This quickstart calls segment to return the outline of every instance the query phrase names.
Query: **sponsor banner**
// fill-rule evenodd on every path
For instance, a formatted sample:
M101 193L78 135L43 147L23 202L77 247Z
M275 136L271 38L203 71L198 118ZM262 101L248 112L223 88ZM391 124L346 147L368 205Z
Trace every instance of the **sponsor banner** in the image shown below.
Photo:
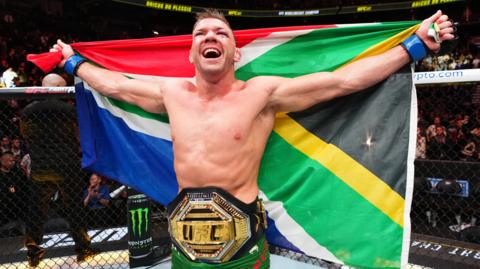
M462 179L454 179L454 180L458 185L458 189L454 189L455 193L447 193L454 196L458 196L467 198L469 196L470 190L470 185L468 180ZM428 180L431 187L430 192L433 193L439 193L439 189L438 191L437 186L440 182L447 179L439 178L427 177L427 181Z
M396 10L406 10L459 2L465 2L465 0L423 0L419 1L407 1L391 3L383 3L367 5L353 5L345 6L341 5L332 7L316 9L302 10L250 10L228 9L217 9L227 16L246 17L297 17L320 16L343 14L347 14L371 12L376 12ZM207 6L196 6L180 4L168 2L144 0L112 0L118 2L154 9L174 12L193 13L202 12Z
M409 262L414 264L436 268L460 268L464 269L471 268L479 268L480 260L480 249L478 244L464 242L448 239L415 234L412 237ZM475 226L464 229L459 232L459 237L469 240L463 237L473 234L478 235L480 228Z
M102 258L108 257L107 251L124 250L127 248L127 227L109 227L107 228L92 229L87 231L92 243L93 247L101 250L104 256ZM24 236L15 236L11 237L4 237L0 238L0 269L7 268L25 268L26 256L27 249L24 245ZM72 255L76 255L74 251L75 247L75 243L72 237L68 232L61 231L57 231L43 235L42 243L40 246L46 249L46 259L58 258ZM161 237L165 237L167 235L160 235L157 242L161 240ZM22 263L22 265L16 266L15 263ZM107 258L112 262L116 259ZM96 265L101 267L100 263Z
M45 98L51 96L57 98L67 98L68 96L72 96L75 92L75 87L43 87L33 86L31 87L20 87L4 88L0 88L0 99L6 99L22 97L26 95L30 97L40 97Z
M469 82L480 81L480 69L463 69L459 70L452 70L428 72L418 72L414 73L413 78L414 83L418 85L423 84L448 83L459 82ZM13 95L34 94L42 95L49 94L55 94L58 98L57 94L62 94L69 95L75 93L75 87L38 87L35 86L31 87L1 88L0 97L8 98Z
M104 243L108 242L121 241L125 240L124 238L127 234L127 227L112 227L114 228L96 229L86 231L91 239L92 244ZM75 242L69 233L54 233L52 234L47 234L43 236L43 242L40 246L47 249L63 247L70 246L74 246ZM22 246L24 247L19 248L18 251L27 251L26 247Z
M420 72L414 73L413 79L415 84L429 84L442 83L463 82L467 82L480 81L480 69L462 69L460 70L452 70L429 72Z

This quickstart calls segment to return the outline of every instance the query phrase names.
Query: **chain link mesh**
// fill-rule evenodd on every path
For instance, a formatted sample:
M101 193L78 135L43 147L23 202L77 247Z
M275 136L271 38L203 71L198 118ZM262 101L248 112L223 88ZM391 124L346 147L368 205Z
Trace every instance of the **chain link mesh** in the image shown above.
M1 165L0 180L1 196L0 211L0 268L25 268L28 264L45 268L127 268L129 261L127 239L127 189L110 179L83 171L80 167L81 152L74 104L74 100L58 100L50 98L46 100L32 100L18 99L0 100ZM166 225L165 207L153 204L152 232L157 254L164 257L170 250Z
M480 163L479 155L480 137L480 109L478 97L480 90L480 83L459 83L453 84L429 85L417 87L419 110L417 134L417 150L416 154L414 190L411 213L412 225L412 242L410 250L410 262L437 268L480 268L480 229L478 221L480 210L480 183L479 179Z
M79 167L81 153L73 99L58 100L51 98L47 100L3 99L0 94L0 126L2 158L0 220L0 268L25 268L35 251L46 249L44 259L38 264L43 268L128 268L127 197L126 188L111 179L93 176ZM479 83L417 87L419 110L413 199L411 211L412 233L409 261L411 268L475 268L480 266L480 229L478 225L480 208L480 161L479 156L480 136ZM170 245L168 238L165 207L153 203L153 239L159 256L169 255ZM343 268L338 265L271 245L271 252L291 259L326 268ZM99 254L90 259L90 251Z

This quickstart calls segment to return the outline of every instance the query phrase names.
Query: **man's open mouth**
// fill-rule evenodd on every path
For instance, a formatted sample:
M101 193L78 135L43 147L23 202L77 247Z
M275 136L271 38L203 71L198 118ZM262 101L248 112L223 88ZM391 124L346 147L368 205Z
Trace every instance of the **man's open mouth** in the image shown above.
M208 48L204 50L202 54L204 58L217 58L221 56L221 52L217 49L213 48Z

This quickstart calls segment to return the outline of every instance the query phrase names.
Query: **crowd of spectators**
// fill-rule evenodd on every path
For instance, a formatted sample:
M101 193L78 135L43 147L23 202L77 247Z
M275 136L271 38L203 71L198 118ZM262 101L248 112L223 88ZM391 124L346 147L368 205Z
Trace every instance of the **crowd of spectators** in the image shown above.
M51 101L36 101L25 106L17 100L11 99L6 101L0 112L0 154L1 158L0 193L6 202L0 209L0 236L11 236L12 223L20 222L28 242L41 238L42 225L50 220L53 231L62 231L72 227L71 223L84 223L90 227L108 227L124 224L124 220L125 193L118 194L114 197L110 197L110 186L118 185L95 174L91 176L90 184L86 182L83 177L84 171L74 170L80 163L80 159L77 155L79 148L76 131L73 118L69 122L61 112L74 118L74 108L66 102L57 100ZM62 208L56 213L69 220L66 226L57 223L65 223L65 221L55 221L49 213L50 206ZM74 227L72 235L80 247L88 249L88 242L84 244L79 241L83 232L79 227ZM56 82L54 78L64 80L59 75L50 74L43 79L42 86L53 86L47 84ZM69 107L68 113L52 110L54 104ZM79 212L87 212L87 218L83 218L84 222L79 222ZM56 172L52 174L50 169L61 171L65 173L58 177ZM60 127L69 126L68 122L72 123L69 133ZM32 162L37 167L35 176L32 171ZM44 171L50 171L47 178L42 177ZM43 106L41 110L36 108L32 111L36 106ZM36 152L36 160L33 159L33 152Z
M480 82L469 84L435 85L418 87L418 102L419 106L416 157L418 159L480 162L480 100L475 101L475 94L480 95ZM98 35L83 35L82 31L70 33L63 32L51 27L52 24L39 25L25 18L25 14L13 12L4 9L0 14L0 23L6 27L0 27L0 91L5 87L40 86L45 75L42 71L26 60L26 54L46 52L57 39L61 39L68 43L100 39ZM30 177L31 160L26 146L21 134L21 111L32 101L25 99L0 99L0 194L3 200L14 201L0 207L0 237L2 225L16 217L23 209L13 212L11 204L21 204L31 198L25 194L26 182ZM121 187L116 183L94 174L81 187L78 204L88 212L88 227L105 227L125 224L126 191L122 191L117 197L110 197L110 192ZM433 71L480 68L480 54L465 43L459 45L451 52L436 56L430 55L416 65L416 71ZM312 2L292 0L282 4L283 8L295 7L314 8ZM259 7L276 9L280 8L279 1L256 1ZM138 37L137 33L120 32L115 38L122 38ZM72 86L73 78L60 70L55 70ZM326 1L333 5L339 2L345 6L354 1L332 1ZM55 197L48 193L48 202ZM159 32L170 34L167 30ZM65 188L72 187L67 184Z
M452 70L465 69L480 68L480 54L472 52L471 48L464 46L458 46L451 52L436 56L429 55L425 58L416 64L416 71L419 72L437 71Z
M425 150L420 150L419 158L458 159L478 160L478 152L480 148L476 134L478 129L478 108L475 112L475 105L471 103L472 95L475 90L476 85L457 85L453 86L441 87L440 91L435 91L436 86L427 87L424 92L420 87L419 98L420 115L419 134L425 137ZM0 28L0 73L2 77L0 81L0 87L39 86L45 73L26 60L27 53L39 53L48 51L50 46L59 38L67 42L86 41L98 38L92 31L92 36L84 35L85 31L81 30L67 34L58 29L52 30L51 26L56 24L64 15L62 9L55 9L56 14L50 14L49 19L40 24L26 18L26 13L16 12L7 8L0 12L0 20L5 27ZM466 42L462 40L453 51L443 55L434 56L430 55L422 61L417 63L416 71L431 71L476 68L480 67L480 55ZM21 109L30 102L26 100L0 100L0 134L5 140L16 141L11 144L21 144L19 119ZM332 1L323 4L324 6L341 4L349 6L349 1ZM118 32L118 38L136 37L135 33ZM72 78L60 70L57 70L68 83L72 85ZM17 155L25 149L8 149ZM436 142L445 140L446 146L437 146ZM435 117L439 117L441 124L434 124ZM445 139L436 133L445 134ZM459 109L452 110L450 104ZM462 105L469 102L468 108ZM461 126L460 119L466 122ZM256 5L263 1L255 1ZM283 3L283 8L289 3ZM439 110L442 107L450 109ZM434 130L433 125L439 127ZM275 1L269 3L274 5ZM292 0L291 4L297 1ZM40 16L45 15L40 12Z
M26 54L31 53L39 53L48 51L50 46L59 38L69 43L79 41L147 37L156 35L173 34L185 31L178 28L186 28L179 24L175 26L168 24L155 22L155 16L150 19L142 18L142 22L136 22L140 18L134 17L128 17L123 21L116 18L110 18L103 20L99 19L99 15L79 4L73 7L76 15L69 15L67 3L57 1L59 5L40 6L35 10L38 14L32 14L15 9L4 4L0 12L0 22L4 27L0 27L0 87L29 86L40 86L43 75L42 71L26 60ZM478 68L480 61L480 56L472 54L465 45L451 53L436 57L429 56L416 66L418 71L431 71L453 69ZM262 6L280 9L299 8L313 8L312 4L324 7L355 4L366 4L376 1L354 1L332 0L321 3L317 2L292 0L284 2L274 1L237 1L261 10ZM128 5L120 5L111 13L119 13L119 16L125 16L129 14L128 10L135 7ZM71 78L61 71L60 73L68 82L72 82ZM225 2L217 1L219 7ZM197 0L190 4L200 4ZM40 23L35 19L41 17ZM210 5L217 5L213 1ZM76 24L71 25L74 20ZM82 21L77 21L80 17Z
M480 106L475 100L474 96L476 92L480 91L479 84L467 84L440 86L429 86L417 87L419 112L418 116L417 139L417 148L416 157L420 159L465 161L480 161Z
M29 152L30 150L22 136L20 129L24 127L21 118L22 111L34 100L26 99L12 99L0 98L0 152L2 163L0 177L0 194L4 197L3 201L11 201L0 208L0 236L12 236L10 224L14 221L26 222L27 220L34 219L33 215L38 215L36 222L41 224L48 222L44 230L49 231L49 222L51 227L60 227L54 218L55 214L40 214L40 210L32 210L33 206L39 203L31 194L27 195L24 186L34 186L30 173L32 163ZM0 69L0 91L6 87L42 86L42 81L46 74L25 59L28 53L38 53L47 52L51 45L55 43L58 38L68 42L86 41L96 38L82 35L80 31L76 31L71 34L66 34L53 25L60 24L56 15L48 16L39 9L37 14L26 14L25 10L2 8L0 12ZM83 205L83 189L89 189L87 181L75 183L80 185L77 202L79 208L92 209ZM47 203L54 205L62 203L59 198L61 190L48 192ZM88 225L93 226L97 219L106 220L105 216L97 216L91 212L91 216L87 218ZM55 70L72 86L73 78L60 70ZM30 16L45 16L41 23L36 20L30 18ZM113 224L113 220L96 226L106 227ZM68 191L72 186L68 183L63 191ZM23 214L22 212L35 212L27 217L27 213ZM26 226L35 230L31 223ZM34 193L38 194L40 189L35 189ZM105 208L112 207L108 203ZM109 191L104 185L103 190ZM0 7L4 7L0 2ZM49 147L45 143L44 147Z
M34 24L19 13L5 11L0 15L1 22L5 27L0 27L0 73L2 77L0 81L0 87L40 86L43 75L42 71L26 60L27 54L44 52L48 51L49 47L53 43L59 38L69 41L74 39L60 33L41 28Z

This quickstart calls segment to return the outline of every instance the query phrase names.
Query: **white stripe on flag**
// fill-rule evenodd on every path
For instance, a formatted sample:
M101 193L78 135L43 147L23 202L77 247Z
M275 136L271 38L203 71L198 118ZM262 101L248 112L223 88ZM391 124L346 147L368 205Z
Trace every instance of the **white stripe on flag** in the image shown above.
M315 29L310 29L306 30L301 30L282 32L274 32L265 37L256 39L250 43L245 46L241 48L241 60L235 64L235 70L237 70L243 66L249 63L257 58L275 47L283 44L299 36L307 34L313 31Z
M336 27L340 28L341 27L360 27L369 26L378 25L382 24L378 22L375 22L371 23L362 23L346 24L336 24Z
M417 101L416 90L414 82L412 77L411 93L410 118L408 150L407 159L407 163L406 172L407 172L404 209L404 217L403 238L402 245L401 264L401 268L405 268L408 263L409 250L410 244L411 228L410 215L414 184L414 164L416 148L417 122ZM413 76L414 68L414 64L411 64L411 71Z
M326 248L318 244L295 220L290 217L280 201L270 201L266 195L261 190L258 195L264 202L265 209L268 211L268 216L273 219L277 228L282 235L296 247L309 256L316 257L320 257L323 259L343 265L344 263L336 257Z
M113 115L120 118L126 123L128 127L135 131L139 132L155 137L171 141L171 134L170 125L166 123L156 120L142 117L136 114L125 111L111 104L106 97L100 94L92 88L85 82L83 82L84 88L92 93L96 102L98 106L108 111Z
M147 81L158 81L179 80L179 79L188 81L194 84L196 84L196 82L195 77L172 77L158 76L148 75L129 73L121 73L124 75L135 79L139 79Z
M299 30L278 32L274 32L265 37L256 39L250 43L245 46L241 48L241 60L235 64L235 70L237 70L277 46L281 45L299 36L308 34L313 31L318 29L307 29L305 30ZM363 26L381 24L379 23L361 23L357 24L340 24L334 25L337 27L361 27Z

